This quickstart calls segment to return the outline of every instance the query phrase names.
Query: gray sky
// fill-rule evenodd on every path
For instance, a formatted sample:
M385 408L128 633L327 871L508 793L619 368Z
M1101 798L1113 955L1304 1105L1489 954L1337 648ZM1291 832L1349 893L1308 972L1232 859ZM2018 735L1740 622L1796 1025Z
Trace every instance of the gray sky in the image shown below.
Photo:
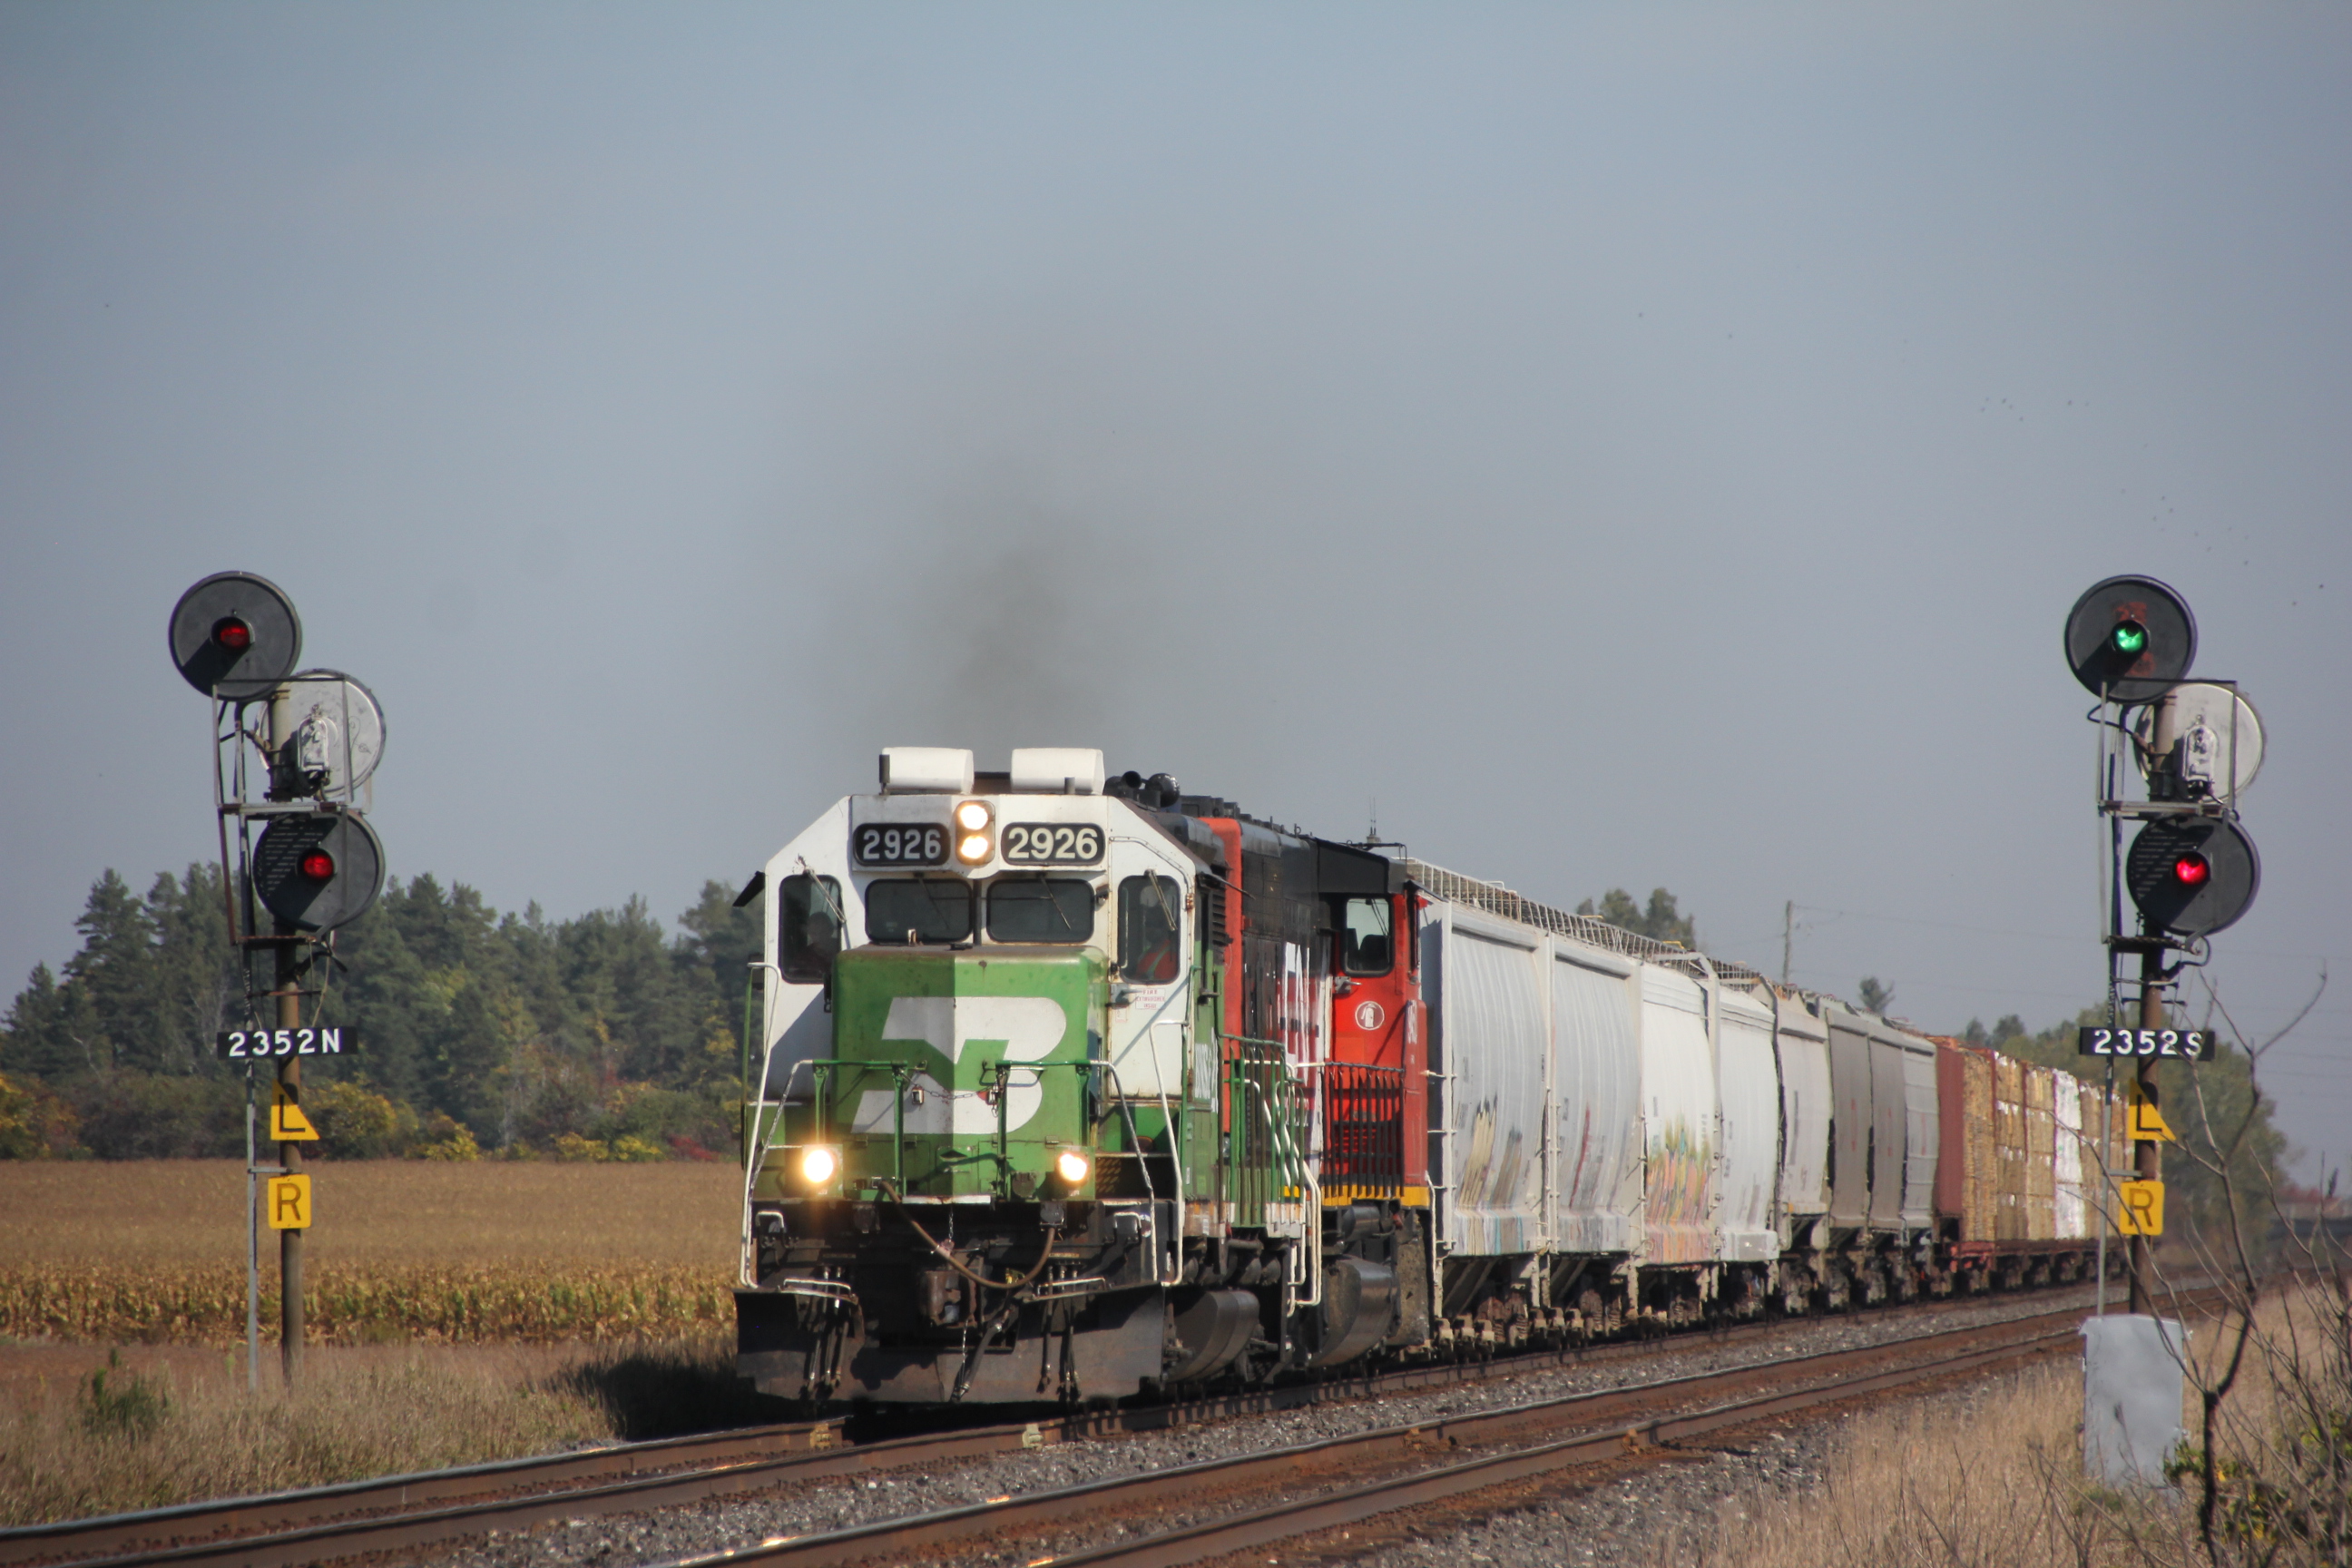
M2292 1137L2339 1163L2352 1148L2352 946L2343 606L2350 597L2352 14L2338 6L155 6L78 3L0 8L0 646L8 890L0 902L0 982L68 956L87 884L110 865L137 884L211 853L205 706L169 668L163 628L179 591L215 569L262 571L300 605L306 658L367 679L390 717L374 814L398 875L427 870L562 916L642 893L668 916L709 877L741 877L834 796L867 786L880 743L1085 744L1334 837L1379 826L1426 858L1554 900L1668 885L1718 951L1778 970L1784 901L1796 900L1795 978L1846 993L1873 973L1931 1028L2014 1012L2044 1025L2100 994L2092 733L2058 649L2063 611L2097 577L2134 570L2172 581L2200 616L2203 673L2244 680L2275 740L2246 808L2267 880L2210 973L2249 1029L2283 1020L2329 967L2337 981L2269 1074Z

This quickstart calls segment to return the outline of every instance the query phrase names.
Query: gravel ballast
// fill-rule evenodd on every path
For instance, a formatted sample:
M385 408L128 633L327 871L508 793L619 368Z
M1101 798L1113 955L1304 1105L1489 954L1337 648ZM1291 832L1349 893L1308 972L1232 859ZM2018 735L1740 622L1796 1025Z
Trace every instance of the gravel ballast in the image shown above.
M2088 1289L2000 1298L1922 1314L1891 1312L1790 1321L1752 1336L1721 1341L1702 1332L1660 1342L1646 1356L1601 1358L1441 1389L1336 1402L1167 1432L1133 1434L855 1478L786 1483L773 1489L641 1514L579 1519L470 1542L435 1557L467 1568L529 1568L562 1563L644 1563L713 1552L777 1536L802 1535L938 1510L1548 1398L1648 1384L1790 1356L1869 1346L1927 1333L1992 1323L2090 1302ZM1714 1500L1769 1475L1810 1476L1806 1428L1790 1428L1784 1454L1763 1450L1696 1463L1680 1460L1643 1465L1604 1498L1596 1493L1572 1506L1585 1511L1574 1552L1541 1562L1626 1561L1584 1554L1596 1542L1649 1538L1633 1524L1664 1509L1680 1515L1685 1488L1699 1487L1712 1521ZM977 1542L949 1560L1024 1563L1043 1552L1023 1542L994 1550ZM1418 1545L1403 1544L1394 1563L1433 1561ZM1042 1549L1066 1552L1079 1543L1073 1538ZM1540 1529L1538 1515L1528 1514L1525 1528Z

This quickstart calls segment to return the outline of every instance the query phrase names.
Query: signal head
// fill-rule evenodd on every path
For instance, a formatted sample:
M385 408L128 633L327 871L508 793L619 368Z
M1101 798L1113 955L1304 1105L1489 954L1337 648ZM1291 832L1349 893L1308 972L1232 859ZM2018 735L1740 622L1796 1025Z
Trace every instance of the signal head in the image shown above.
M2087 689L2126 705L2150 701L2184 678L2195 656L2197 637L2193 616L2181 597L2161 582L2141 576L2118 576L2098 583L2077 600L2067 618L2063 642L2070 668Z
M255 843L253 861L254 892L275 917L301 931L318 931L337 928L357 918L373 902L383 882L384 860L381 841L360 814L342 813L275 816Z
M269 695L294 668L299 657L301 636L299 617L287 595L268 580L249 573L220 573L202 580L184 593L172 613L167 637L174 665L189 683L208 697L246 703Z
M2181 816L2151 820L2134 840L2125 863L2126 887L2149 931L2196 938L2225 928L2241 919L2259 889L2260 864L2252 841L2236 823L2221 817Z

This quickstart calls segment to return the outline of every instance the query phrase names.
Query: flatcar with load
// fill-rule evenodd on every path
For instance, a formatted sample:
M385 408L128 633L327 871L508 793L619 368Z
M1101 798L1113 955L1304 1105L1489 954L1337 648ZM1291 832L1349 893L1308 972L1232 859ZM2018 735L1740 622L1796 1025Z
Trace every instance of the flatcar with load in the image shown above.
M757 1021L747 1040L739 1369L765 1392L804 1399L918 1403L1087 1402L1664 1326L2081 1277L2107 1211L2097 1139L2121 1114L2076 1080L1768 981L1754 970L1563 911L1426 863L1276 826L1159 774L1109 776L1097 750L1016 749L1004 773L979 773L968 750L887 749L877 792L843 798L767 861L740 900L762 900L765 936Z

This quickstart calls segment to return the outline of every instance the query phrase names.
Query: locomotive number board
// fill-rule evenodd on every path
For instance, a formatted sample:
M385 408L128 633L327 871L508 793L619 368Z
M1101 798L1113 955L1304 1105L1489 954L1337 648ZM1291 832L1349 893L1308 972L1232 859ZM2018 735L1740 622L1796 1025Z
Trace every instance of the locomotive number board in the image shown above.
M948 829L944 825L910 823L907 824L866 824L854 830L852 850L854 860L863 866L939 866L946 863L948 848Z
M215 1056L224 1060L259 1059L343 1054L356 1044L341 1026L223 1031L215 1035Z
M1104 829L1093 825L1051 824L1011 824L1003 830L1002 858L1010 864L1057 865L1093 865L1103 859Z
M2214 1057L2214 1039L2209 1030L2136 1029L2082 1026L2078 1030L2078 1056L2144 1058L2209 1060Z

